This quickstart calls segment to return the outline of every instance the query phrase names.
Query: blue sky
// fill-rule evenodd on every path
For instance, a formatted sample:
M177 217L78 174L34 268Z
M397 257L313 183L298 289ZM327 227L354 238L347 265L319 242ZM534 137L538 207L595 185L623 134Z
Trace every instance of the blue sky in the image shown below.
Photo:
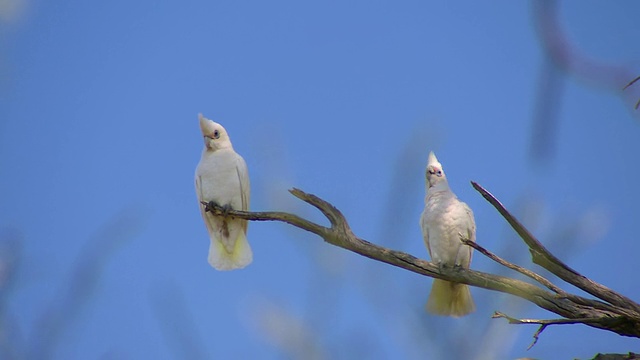
M13 0L18 12L0 8L0 227L6 256L19 258L15 283L2 297L13 347L35 357L40 350L51 358L279 358L313 354L333 358L370 357L443 358L452 354L476 359L530 357L587 358L599 352L637 352L637 341L582 326L559 326L546 329L534 349L525 351L536 328L510 325L489 318L496 309L517 317L556 317L514 298L474 288L478 311L459 320L435 318L423 312L431 280L347 253L299 230L275 223L250 223L249 240L254 250L254 264L239 272L216 272L206 262L208 240L196 201L192 178L203 146L197 120L198 112L226 126L236 149L248 163L252 186L252 210L288 210L323 223L321 216L286 193L293 186L322 197L342 210L359 237L427 259L418 224L424 196L423 175L429 150L435 150L457 195L475 211L478 243L528 267L527 251L492 207L468 184L477 180L517 214L541 240L583 274L639 301L640 292L636 271L638 203L639 113L632 108L640 93L640 84L623 93L620 88L640 73L638 2L623 1L605 6L596 1L564 2L558 7L558 23L578 55L623 69L608 84L606 74L559 71L554 126L544 132L552 139L551 156L535 161L530 146L544 141L531 136L545 57L530 2L328 1L324 2L256 1L105 2ZM489 272L503 271L476 253L472 268Z

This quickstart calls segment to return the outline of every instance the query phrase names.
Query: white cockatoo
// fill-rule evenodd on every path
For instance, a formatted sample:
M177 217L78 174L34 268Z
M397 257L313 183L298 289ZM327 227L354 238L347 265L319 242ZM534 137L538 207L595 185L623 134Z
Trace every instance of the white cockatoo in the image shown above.
M462 243L460 237L475 241L476 227L472 210L465 203L460 201L450 189L444 172L434 153L430 151L426 173L426 190L425 207L420 219L420 223L425 244L430 254L432 261L439 266L459 266L465 268L469 268L472 256L472 248ZM438 315L458 317L471 313L476 309L468 285L438 279L434 279L426 308L428 312Z
M252 251L246 237L248 221L231 217L215 216L205 210L205 205L199 203L213 201L217 204L228 209L249 211L250 187L247 167L243 158L234 151L228 134L223 126L210 120L199 114L199 121L205 145L200 161L196 169L195 178L196 192L200 208L210 239L208 261L211 266L218 270L230 270L243 268L252 262Z

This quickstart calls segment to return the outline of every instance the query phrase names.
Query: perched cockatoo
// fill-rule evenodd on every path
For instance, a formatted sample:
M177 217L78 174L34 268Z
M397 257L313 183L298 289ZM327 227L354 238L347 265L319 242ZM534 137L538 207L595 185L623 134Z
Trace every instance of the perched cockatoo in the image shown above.
M252 251L246 237L248 221L231 217L215 216L205 210L205 205L199 203L213 201L223 207L236 210L249 211L250 187L247 167L243 158L234 151L229 136L224 127L210 120L199 114L199 121L201 130L204 137L204 149L195 174L195 186L200 208L210 239L208 261L211 266L218 270L230 270L243 268L252 262Z
M432 261L439 266L459 266L465 268L469 268L472 256L472 248L462 243L459 236L475 242L476 227L472 210L465 203L460 201L450 189L444 172L434 153L430 151L426 173L426 190L425 207L420 219L420 223L425 244L430 254ZM434 278L429 298L425 308L428 312L438 315L458 317L466 315L476 310L468 285L450 282Z

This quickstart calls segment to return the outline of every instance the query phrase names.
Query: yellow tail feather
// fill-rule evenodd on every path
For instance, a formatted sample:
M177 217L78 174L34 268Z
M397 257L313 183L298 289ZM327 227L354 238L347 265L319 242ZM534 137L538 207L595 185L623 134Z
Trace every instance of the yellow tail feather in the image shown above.
M211 239L209 251L208 261L211 266L218 270L231 270L244 268L252 262L252 251L250 246L243 231L240 231L231 252L227 251L223 243L219 240L215 239Z
M458 317L463 316L475 311L475 305L470 293L469 287L465 284L455 283L438 279L434 279L432 287L426 307L427 311L435 315Z

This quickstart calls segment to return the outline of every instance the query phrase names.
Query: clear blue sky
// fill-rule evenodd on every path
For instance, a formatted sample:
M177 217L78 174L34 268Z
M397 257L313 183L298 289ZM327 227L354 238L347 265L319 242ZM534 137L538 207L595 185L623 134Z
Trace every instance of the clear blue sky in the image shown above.
M291 197L286 190L294 186L326 199L344 212L357 236L427 259L418 224L424 196L423 177L428 151L435 150L449 177L452 188L475 212L480 244L531 269L526 250L496 211L469 186L470 179L481 183L519 216L539 237L578 271L640 302L640 282L637 278L639 177L640 115L622 95L623 78L615 91L581 75L561 73L552 156L536 162L531 160L531 133L544 57L529 2L322 1L170 1L164 2L11 0L3 3L23 5L14 12L0 7L0 222L1 260L14 255L20 259L14 286L2 294L5 330L9 329L12 347L36 357L39 350L52 358L280 358L314 354L330 358L426 358L448 358L453 354L470 358L588 358L599 352L638 352L638 341L579 325L547 328L534 348L526 351L536 327L510 325L489 318L496 309L517 317L556 317L519 300L480 289L471 290L479 307L473 315L457 320L436 318L423 312L431 280L336 249L301 231L277 223L250 223L249 240L254 250L254 264L239 272L217 272L207 264L208 239L196 202L192 178L203 146L197 119L198 112L224 125L250 169L253 210L286 210L323 222L318 213ZM565 2L558 8L561 27L578 53L599 62L620 65L640 76L640 2L611 2ZM500 269L476 253L472 268L493 273ZM640 98L640 83L626 92Z

